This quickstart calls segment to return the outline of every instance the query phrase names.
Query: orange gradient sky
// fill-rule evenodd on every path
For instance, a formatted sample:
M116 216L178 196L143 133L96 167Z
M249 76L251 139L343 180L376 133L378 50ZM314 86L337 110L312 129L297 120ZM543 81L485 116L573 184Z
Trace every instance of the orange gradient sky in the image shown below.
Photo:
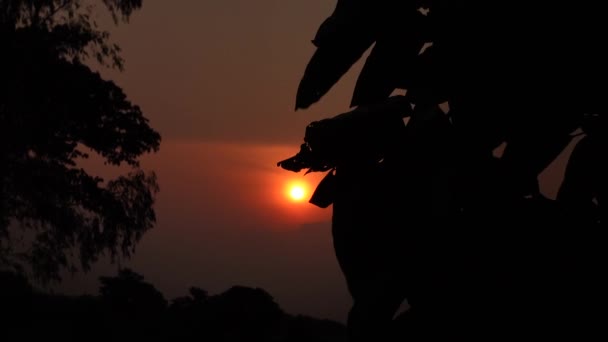
M111 30L115 41L121 46L126 63L124 73L101 69L103 77L113 79L142 110L163 137L160 152L144 157L142 166L157 173L160 186L156 207L158 220L157 226L144 236L133 259L122 263L131 267L160 289L168 299L187 294L189 286L198 286L214 294L236 285L261 287L268 291L287 312L344 321L351 301L334 256L331 238L331 208L320 209L304 201L294 202L287 197L287 183L304 182L312 190L324 174L294 173L277 168L276 163L298 152L307 123L347 111L355 79L361 67L361 61L317 104L304 111L294 111L296 90L307 62L314 50L311 40L321 22L333 11L336 1L232 0L144 0L143 9L132 17L130 23ZM116 267L102 261L90 274L68 278L62 287L72 293L96 291L96 276L115 273ZM87 165L102 174L114 173L89 160ZM553 177L544 183L550 192Z
M131 18L130 23L110 29L116 42L121 46L125 64L125 71L100 70L103 76L114 80L143 111L163 137L160 153L144 157L143 166L157 172L161 190L156 205L158 221L155 229L145 235L133 260L124 262L146 277L170 298L185 294L189 286L199 286L215 294L233 285L259 286L267 290L286 311L345 321L350 302L343 279L334 256L331 238L331 208L320 209L305 201L295 202L286 197L290 182L305 182L311 192L323 175L295 173L279 169L275 163L298 152L307 123L347 111L357 69L345 77L322 102L305 111L294 111L296 89L307 62L314 50L311 40L321 22L332 12L336 1L223 0L189 1L144 0L143 8ZM101 262L89 275L75 277L62 286L71 292L96 291L96 276L114 272L114 267ZM92 164L104 174L116 172Z
M292 155L294 151L292 146L165 141L158 153L145 156L142 160L142 168L156 171L161 189L157 197L156 207L158 219L156 228L145 234L133 258L122 262L121 266L129 266L142 274L169 298L186 294L189 286L197 286L217 294L236 284L263 288L271 293L277 302L288 312L301 313L340 320L344 320L349 301L340 271L334 257L330 230L331 208L321 209L308 203L309 193L304 201L295 202L288 197L288 185L295 183L304 184L311 192L324 174L318 173L309 174L288 172L276 166L277 161ZM69 278L61 288L72 293L95 292L98 286L96 278L99 274L112 274L116 268L106 261L101 263L89 274ZM83 163L84 167L104 177L114 177L120 170L106 166L99 160L91 159Z

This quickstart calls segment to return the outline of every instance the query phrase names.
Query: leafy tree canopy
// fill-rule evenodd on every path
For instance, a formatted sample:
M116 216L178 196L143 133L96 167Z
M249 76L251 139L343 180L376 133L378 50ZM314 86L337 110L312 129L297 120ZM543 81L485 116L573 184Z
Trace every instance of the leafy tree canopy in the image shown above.
M141 171L138 158L146 153L159 151L160 135L149 124L140 107L130 101L122 89L112 81L103 79L90 65L94 61L102 66L122 70L123 64L119 46L113 43L108 32L102 29L94 19L94 14L105 9L112 15L116 24L127 21L133 12L141 8L142 0L114 0L92 1L70 0L0 0L0 40L4 46L0 58L0 242L0 265L11 268L30 269L40 280L59 280L62 270L86 270L105 252L112 257L129 256L144 232L153 227L155 221L154 198L159 188L154 173ZM78 164L78 160L88 158L90 151L102 158L106 164L128 167L130 171L115 179L107 180L89 173Z

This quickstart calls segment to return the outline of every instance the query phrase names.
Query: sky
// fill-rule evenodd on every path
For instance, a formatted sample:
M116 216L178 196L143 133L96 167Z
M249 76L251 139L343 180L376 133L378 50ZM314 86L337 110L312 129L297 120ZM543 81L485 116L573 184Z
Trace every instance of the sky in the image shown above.
M132 259L121 261L120 266L129 266L142 275L170 299L186 294L189 286L198 286L216 295L234 285L261 287L270 293L286 312L344 321L350 304L350 298L334 255L331 237L331 208L320 209L306 201L324 174L314 173L306 175L283 170L275 164L299 151L307 123L347 111L358 65L318 104L306 110L295 111L295 94L306 64L314 51L311 41L319 25L333 10L336 1L221 0L179 1L145 0L143 8L132 16L129 23L109 28L113 40L120 45L125 63L124 72L100 69L102 76L115 81L135 104L139 105L151 124L162 136L160 152L142 157L142 167L157 173L160 190L156 201L157 226L143 236ZM66 278L58 290L74 294L97 292L98 275L114 274L118 266L103 260L88 273ZM288 185L301 182L307 190L304 201L294 202L286 194ZM88 161L88 167L103 176L109 177L118 173L94 161ZM109 22L100 14L100 22Z
M294 173L278 168L276 163L298 152L307 123L347 111L360 62L318 103L306 110L294 111L296 90L305 67L314 50L311 40L322 21L331 13L337 1L231 0L145 0L142 10L134 14L129 23L111 29L113 40L121 46L125 64L125 71L100 70L103 76L113 80L124 89L129 98L141 107L151 126L162 134L160 152L142 157L142 167L157 172L160 189L155 206L158 220L156 227L144 235L132 259L121 261L120 266L128 266L144 276L170 299L186 294L189 287L198 286L216 295L234 285L260 287L268 291L286 312L344 321L351 301L334 255L331 237L331 208L319 209L306 201L324 174ZM102 260L90 273L67 277L59 290L74 294L97 292L97 276L115 274L117 266ZM563 161L559 161L541 179L543 188L550 196L556 192L555 179L563 169ZM288 184L302 182L307 188L304 201L294 202L286 195ZM103 175L112 175L112 171L91 160L89 167Z

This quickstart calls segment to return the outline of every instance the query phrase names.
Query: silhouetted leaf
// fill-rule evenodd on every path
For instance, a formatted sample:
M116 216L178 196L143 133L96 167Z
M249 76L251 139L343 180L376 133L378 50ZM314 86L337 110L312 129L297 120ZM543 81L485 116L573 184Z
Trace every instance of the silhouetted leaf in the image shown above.
M599 139L591 136L586 136L579 141L573 150L567 165L564 178L558 192L557 199L562 204L575 215L577 220L582 221L591 218L595 220L599 220L597 207L606 204L601 202L606 197L607 181L608 173L606 156L607 149L607 145Z
M313 42L317 48L307 65L299 85L296 97L296 109L304 109L320 100L351 67L375 41L375 31L377 4L370 1L360 0L339 0L333 13L321 24Z
M325 176L317 186L310 199L309 202L310 203L317 206L321 208L326 208L333 203L336 189L335 178L335 172L332 170Z
M395 88L409 89L414 83L414 76L418 63L418 56L428 36L425 20L426 18L418 11L413 2L403 1L388 2L386 6L382 7L381 15L383 19L379 22L380 26L377 32L375 44L366 60L357 80L354 91L351 106L371 104L389 97Z

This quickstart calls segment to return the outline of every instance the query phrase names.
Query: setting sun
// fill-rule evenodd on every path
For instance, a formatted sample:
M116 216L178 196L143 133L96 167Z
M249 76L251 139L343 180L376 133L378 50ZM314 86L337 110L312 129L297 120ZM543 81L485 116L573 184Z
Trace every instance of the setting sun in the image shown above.
M302 182L291 182L286 185L286 194L289 199L294 202L300 202L306 200L309 193L309 186Z
M289 193L290 197L294 200L299 201L303 199L305 195L305 191L303 187L299 186L295 185L297 186L292 186Z

